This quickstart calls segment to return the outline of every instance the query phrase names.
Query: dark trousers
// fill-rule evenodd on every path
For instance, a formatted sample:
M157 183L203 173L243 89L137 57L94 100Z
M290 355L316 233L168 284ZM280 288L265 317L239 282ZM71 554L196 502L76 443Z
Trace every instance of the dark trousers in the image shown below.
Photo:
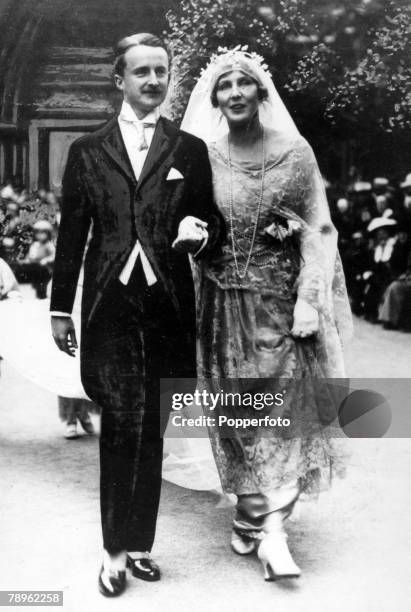
M154 540L160 498L163 449L163 441L160 437L158 407L154 405L155 385L151 389L147 386L147 398L144 417L140 424L140 415L136 415L136 419L127 419L127 425L118 430L117 416L115 412L102 411L102 424L100 442L100 496L103 542L104 548L110 553L114 554L122 550L135 551L151 551ZM122 448L117 447L120 436ZM141 434L135 430L141 426Z
M160 495L163 443L160 432L159 391L160 378L168 375L173 342L169 338L171 330L175 329L167 298L157 283L151 288L147 287L139 262L128 285L124 287L119 281L113 283L85 339L86 345L82 351L83 382L90 397L101 406L100 471L101 516L104 548L112 554L125 550L132 551L150 551L154 540Z

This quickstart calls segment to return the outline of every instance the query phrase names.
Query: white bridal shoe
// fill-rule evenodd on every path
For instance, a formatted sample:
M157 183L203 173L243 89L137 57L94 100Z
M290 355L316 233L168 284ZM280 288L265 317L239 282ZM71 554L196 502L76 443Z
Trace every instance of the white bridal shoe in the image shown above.
M244 537L238 534L233 528L231 538L231 547L234 552L239 555L247 555L252 553L256 548L258 541L253 539L251 539Z
M297 566L292 557L287 544L287 535L282 531L274 531L266 534L259 547L257 553L264 569L264 577L266 581L270 581L285 578L298 578L301 574L301 569Z

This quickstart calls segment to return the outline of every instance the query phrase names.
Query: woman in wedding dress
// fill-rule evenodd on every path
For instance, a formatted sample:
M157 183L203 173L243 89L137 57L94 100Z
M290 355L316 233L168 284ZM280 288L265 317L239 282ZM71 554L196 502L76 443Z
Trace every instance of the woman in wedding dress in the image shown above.
M239 554L249 554L256 550L265 570L265 578L298 577L301 571L293 559L287 545L284 523L300 495L317 493L326 487L332 473L342 468L342 460L325 428L333 419L325 413L333 401L332 392L318 402L314 378L345 377L340 336L344 327L349 334L351 320L341 263L336 251L337 235L331 221L322 179L312 149L300 134L278 95L266 66L259 56L238 48L215 54L193 91L181 128L204 139L208 143L216 202L225 216L229 235L220 255L201 263L196 269L198 306L199 376L206 388L219 392L223 379L237 379L239 389L244 379L277 379L279 388L287 390L288 398L281 410L265 407L257 413L254 408L241 408L241 416L288 416L293 425L292 432L282 433L262 427L253 427L245 433L235 428L230 432L211 426L209 432L215 460L224 492L237 495L237 503L231 539L232 549ZM237 407L220 406L213 415L234 418L239 415Z

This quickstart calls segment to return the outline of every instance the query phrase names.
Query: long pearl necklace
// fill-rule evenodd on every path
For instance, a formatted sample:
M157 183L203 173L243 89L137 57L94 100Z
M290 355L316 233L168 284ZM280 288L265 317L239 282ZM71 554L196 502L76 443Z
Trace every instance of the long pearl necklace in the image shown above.
M260 192L256 215L253 230L250 248L244 267L241 273L240 271L236 249L236 243L234 235L233 208L233 172L231 156L230 139L228 135L228 162L230 174L229 203L229 215L231 239L232 251L237 275L242 281L246 276L251 259L255 242L260 215L261 211L264 192L265 164L265 132L263 127L262 136L262 164L261 177Z

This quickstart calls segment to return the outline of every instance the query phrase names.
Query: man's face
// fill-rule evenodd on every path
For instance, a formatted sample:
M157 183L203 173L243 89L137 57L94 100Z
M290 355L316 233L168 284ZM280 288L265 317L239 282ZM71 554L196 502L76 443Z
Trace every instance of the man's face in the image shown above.
M123 92L124 98L133 108L139 117L141 118L158 106L164 101L167 91L169 80L169 64L167 52L162 47L153 47L142 45L131 47L126 53L124 58L126 63L123 75L115 75L115 80L117 88Z

